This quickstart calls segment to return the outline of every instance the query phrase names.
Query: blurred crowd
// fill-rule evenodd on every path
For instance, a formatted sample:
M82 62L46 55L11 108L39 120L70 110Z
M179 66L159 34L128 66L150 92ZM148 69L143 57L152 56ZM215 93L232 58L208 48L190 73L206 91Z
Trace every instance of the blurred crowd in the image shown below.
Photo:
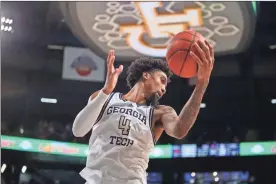
M43 139L54 140L66 142L84 143L88 143L89 135L88 133L85 137L79 138L74 137L73 133L72 132L72 123L62 123L57 121L53 121L41 120L39 122L32 125L33 126L27 125L23 125L15 127L16 126L10 126L5 122L2 121L1 134L3 135L20 136Z
M18 124L13 126L2 120L1 130L1 134L3 135L20 136L43 139L54 140L66 142L84 143L87 144L89 140L91 133L89 133L84 137L75 137L72 133L72 123L63 123L56 121L41 120L37 123L33 123L28 125L24 125L18 126ZM185 143L196 143L200 144L207 143L215 143L213 142L222 143L232 142L236 143L243 142L262 141L266 141L261 139L260 138L260 130L249 129L245 129L237 135L230 126L226 126L222 128L213 128L208 130L203 127L196 128L189 133L187 137L182 140L174 140L174 143L184 144ZM169 141L163 133L163 134L157 144L162 144L173 143ZM269 140L276 140L276 131L274 134Z

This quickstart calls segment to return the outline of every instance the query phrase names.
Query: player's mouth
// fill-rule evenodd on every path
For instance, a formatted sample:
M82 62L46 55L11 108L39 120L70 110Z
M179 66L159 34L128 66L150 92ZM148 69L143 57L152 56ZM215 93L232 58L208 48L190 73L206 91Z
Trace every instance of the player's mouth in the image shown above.
M162 98L163 94L162 96L162 92L158 91L157 93L156 91L157 98L158 96L158 99Z

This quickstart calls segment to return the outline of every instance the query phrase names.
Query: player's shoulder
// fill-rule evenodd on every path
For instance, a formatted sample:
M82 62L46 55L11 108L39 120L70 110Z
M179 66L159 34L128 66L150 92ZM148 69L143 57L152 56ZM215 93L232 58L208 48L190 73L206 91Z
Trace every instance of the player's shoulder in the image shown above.
M170 107L172 106L163 105L159 105L155 107L155 112L158 113L165 113L171 111L175 111L174 108Z
M176 114L176 111L171 106L163 105L160 105L156 106L153 114L154 118L154 122L155 122L154 126L158 125L160 122L160 121L164 115L171 114Z
M89 99L87 100L90 101L92 100L99 94L100 90L98 90L96 91L90 95ZM117 93L120 94L122 93L119 92L113 92L109 95Z

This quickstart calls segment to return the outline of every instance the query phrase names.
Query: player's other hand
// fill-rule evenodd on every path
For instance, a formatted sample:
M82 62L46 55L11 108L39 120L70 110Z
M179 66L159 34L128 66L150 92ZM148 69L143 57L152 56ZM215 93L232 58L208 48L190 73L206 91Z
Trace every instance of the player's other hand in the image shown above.
M206 82L208 83L213 68L214 62L214 55L213 48L210 43L206 40L198 40L198 41L194 43L192 47L195 47L191 50L193 50L197 53L195 53L191 51L190 54L195 60L197 62L198 66L198 68L197 79L199 83Z
M102 90L104 93L108 94L112 93L112 92L116 86L118 79L119 76L123 70L123 65L121 65L117 68L114 67L115 56L115 52L114 50L110 50L107 59L107 72L105 84Z

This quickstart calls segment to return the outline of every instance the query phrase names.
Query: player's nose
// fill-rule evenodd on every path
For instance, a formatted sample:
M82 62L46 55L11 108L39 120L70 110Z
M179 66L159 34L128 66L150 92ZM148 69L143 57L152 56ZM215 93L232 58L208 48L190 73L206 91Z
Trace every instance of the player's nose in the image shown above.
M166 89L164 88L162 88L161 91L163 95L166 93Z

